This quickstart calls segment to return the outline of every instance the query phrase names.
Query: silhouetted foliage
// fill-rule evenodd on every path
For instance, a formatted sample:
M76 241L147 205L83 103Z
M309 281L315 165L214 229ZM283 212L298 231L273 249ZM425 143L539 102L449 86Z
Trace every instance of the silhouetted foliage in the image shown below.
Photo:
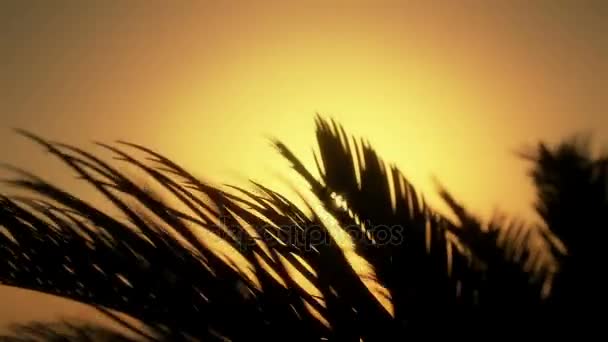
M602 317L596 313L603 309L607 301L606 292L607 284L603 271L608 260L605 250L605 242L608 235L608 156L604 155L594 158L589 139L577 137L566 141L554 147L541 143L534 154L526 156L535 163L530 173L537 191L536 210L546 225L563 243L562 250L555 254L561 256L560 264L562 269L555 281L555 288L552 300L556 305L554 325L562 329L580 331L598 331L603 325Z
M581 295L591 301L604 291L597 272L605 258L601 249L608 210L608 174L606 159L596 159L570 142L552 150L542 144L530 157L534 163L532 177L538 190L537 207L545 225L539 226L500 216L486 223L475 217L443 187L438 190L457 218L456 222L435 212L395 166L385 163L367 142L349 137L341 126L318 117L316 134L320 153L316 159L321 179L316 179L281 141L274 141L275 147L308 184L323 212L309 200L303 209L279 193L253 182L253 190L239 187L222 188L205 183L163 155L139 145L122 142L115 145L98 144L154 181L179 204L170 204L165 195L155 192L89 152L21 132L46 148L105 196L125 217L118 218L32 174L16 169L20 176L7 182L34 195L30 197L5 196L0 197L0 281L5 284L56 295L87 303L120 321L111 311L121 312L143 322L148 332L138 331L144 338L164 340L295 340L386 341L418 336L481 336L507 330L511 333L545 333L568 321L568 309ZM328 213L351 240L354 251L371 265L372 274L363 274L354 267L324 214ZM368 287L370 279L386 288L385 301L391 302L392 310L387 310Z

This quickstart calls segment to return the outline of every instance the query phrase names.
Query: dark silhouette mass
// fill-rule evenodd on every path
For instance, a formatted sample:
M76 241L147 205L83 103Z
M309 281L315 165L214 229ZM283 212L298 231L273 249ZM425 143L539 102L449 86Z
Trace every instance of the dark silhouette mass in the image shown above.
M53 294L91 305L124 325L142 340L180 341L185 340L218 341L282 340L303 341L386 341L439 337L554 336L565 333L590 334L601 330L601 317L594 309L603 310L606 286L602 273L606 259L603 246L608 225L608 157L595 157L586 141L568 140L554 147L542 143L523 156L531 162L530 177L537 191L536 208L541 224L533 224L501 214L485 223L439 184L437 189L454 214L449 218L433 210L396 167L383 161L368 142L349 136L339 124L317 116L316 131L319 154L315 156L320 178L315 177L283 143L273 140L274 147L306 182L313 197L303 207L261 184L252 182L252 188L214 186L201 180L161 154L134 143L100 144L119 160L154 181L162 194L93 154L73 146L52 142L27 132L21 132L61 160L116 207L121 215L111 214L36 175L14 168L17 178L6 181L30 196L0 196L0 282L6 285ZM48 340L52 341L131 340L117 332L89 326L34 323L16 328L6 341ZM350 238L355 252L371 265L373 275L361 275L351 263L324 216L327 212ZM217 252L214 237L239 253L247 262L239 264ZM378 299L369 289L365 280L371 278L387 290L385 298ZM140 320L141 325L130 325L118 313ZM381 302L390 302L393 310L387 310ZM170 205L169 195L180 203Z

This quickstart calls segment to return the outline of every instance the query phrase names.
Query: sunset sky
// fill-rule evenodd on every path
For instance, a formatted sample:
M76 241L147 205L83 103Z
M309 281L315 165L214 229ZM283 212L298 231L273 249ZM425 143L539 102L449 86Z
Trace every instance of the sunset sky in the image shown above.
M92 141L129 140L157 149L203 177L216 181L242 184L250 177L277 187L289 170L268 143L268 137L278 137L311 166L314 139L314 114L336 118L349 132L367 138L386 160L396 163L408 178L437 205L431 176L435 176L476 213L486 218L496 209L533 221L533 190L526 174L529 165L516 157L514 152L539 140L554 142L576 133L592 133L597 143L608 143L608 1L301 1L178 1L1 1L0 5L0 162L16 164L85 195L91 190L74 180L74 173L11 130L17 127L95 151ZM47 318L56 313L85 315L85 308L0 287L0 326L15 320Z

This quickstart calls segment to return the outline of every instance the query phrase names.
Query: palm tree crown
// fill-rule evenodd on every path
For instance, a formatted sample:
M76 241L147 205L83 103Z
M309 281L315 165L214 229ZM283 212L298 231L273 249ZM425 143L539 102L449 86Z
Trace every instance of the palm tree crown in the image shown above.
M117 208L123 217L117 217L33 174L15 168L18 177L7 182L30 193L29 197L0 195L0 283L56 295L89 304L126 325L119 312L143 322L144 330L129 326L148 340L292 340L387 341L413 336L474 336L500 331L545 333L549 331L578 329L567 310L581 301L594 305L603 295L604 281L596 272L605 258L602 251L604 228L608 226L608 163L605 157L595 158L577 142L566 142L553 149L543 144L526 157L533 161L531 176L538 193L536 207L543 224L537 225L501 217L483 223L442 187L438 190L457 220L450 219L433 210L397 168L383 161L368 142L350 137L338 123L317 116L316 135L320 153L316 157L320 178L316 178L280 140L272 143L304 181L321 209L307 199L305 209L261 184L253 183L253 190L240 187L222 188L206 183L160 153L134 143L98 144L157 183L164 194L154 191L93 154L73 146L51 142L27 132L21 132L61 160ZM353 252L371 267L365 273L353 264L351 253L345 249L336 234L348 236ZM37 325L29 327L43 337L55 334L56 329ZM337 232L325 218L327 213L339 228ZM170 204L165 195L176 199L179 205ZM588 314L586 324L594 322Z

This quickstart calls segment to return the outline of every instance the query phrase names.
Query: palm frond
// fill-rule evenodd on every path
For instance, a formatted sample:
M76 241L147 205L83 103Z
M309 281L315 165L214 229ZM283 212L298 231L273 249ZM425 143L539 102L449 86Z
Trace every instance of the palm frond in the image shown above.
M317 180L284 144L275 140L275 146L294 168L309 184L313 192L339 220L355 242L357 252L372 263L378 276L378 281L389 289L397 320L417 326L424 326L423 322L437 322L431 318L439 310L448 310L469 305L477 306L486 301L499 308L497 300L506 305L528 303L531 298L541 301L541 292L547 290L546 282L530 287L531 272L526 270L541 269L540 276L546 281L551 278L554 263L550 253L543 244L532 247L529 236L522 237L518 232L531 233L532 229L518 224L514 225L491 223L486 227L475 219L444 190L440 192L461 222L455 223L435 212L394 165L389 165L381 159L368 142L349 137L342 126L318 117L316 123L320 156L315 158L321 179ZM525 252L512 253L516 247L524 246ZM462 325L457 319L449 319L456 325ZM534 239L543 239L542 234L535 234Z
M594 308L600 309L607 298L605 289L608 285L602 272L608 259L605 249L605 242L608 238L608 167L608 155L594 156L591 149L591 140L587 137L576 137L551 146L541 142L534 152L524 156L534 164L530 172L537 192L537 197L535 206L547 229L559 238L555 248L558 253L562 270L556 277L553 301L561 308L556 315L558 324L565 326L573 326L569 313L573 311L578 312L575 326L583 326L596 329L602 324L595 315L590 314Z
M71 146L49 142L37 136L26 133L69 166L109 200L127 218L119 220L71 194L37 177L24 173L7 183L33 193L32 197L1 197L0 224L7 232L0 236L1 256L7 261L0 269L0 279L6 284L62 296L92 305L125 313L146 323L160 334L179 339L189 336L214 340L220 337L240 341L255 336L262 338L277 338L297 329L302 331L296 339L307 340L331 336L341 339L373 338L384 334L384 330L356 323L374 321L387 322L390 317L370 292L346 259L338 243L332 240L327 228L317 216L309 217L281 195L259 184L255 184L255 193L238 187L239 195L234 195L204 183L167 158L142 146L125 143L120 144L143 154L145 161L118 147L100 145L116 154L121 161L137 168L151 178L178 201L179 205L169 205L162 195L154 192L90 153ZM320 295L316 296L293 277L293 270L305 278ZM238 328L230 322L239 322Z
M0 195L0 283L60 296L89 304L121 323L115 311L141 321L151 333L147 338L165 340L282 340L287 336L292 340L385 341L399 337L442 334L449 329L453 335L481 335L497 329L543 331L563 318L565 308L592 280L597 282L597 268L605 256L600 252L608 210L608 165L605 159L593 160L580 150L563 148L552 151L541 144L532 175L539 192L538 209L547 227L537 227L499 215L485 223L473 215L442 186L438 191L457 219L451 220L435 211L395 165L386 164L368 142L348 136L343 127L318 117L316 134L320 153L314 156L320 176L318 180L281 141L274 141L275 146L302 177L325 209L313 209L313 203L305 199L303 209L275 191L255 182L252 186L223 188L204 182L167 157L141 145L125 142L97 145L114 156L115 161L152 181L148 184L84 149L49 141L28 132L20 132L48 150L107 200L122 218L30 173L12 167L17 176L5 182L29 194L25 196ZM363 275L324 217L328 212L351 241L357 255L371 265L372 273ZM369 289L372 281L389 292L381 299ZM591 244L583 227L596 227ZM569 254L561 255L558 246L563 241ZM392 312L387 311L380 301L390 301ZM47 331L43 325L31 331Z
M196 187L197 193L148 169L143 170L160 179L162 185L184 195L181 202L197 210L194 214L169 206L110 165L79 149L51 143L33 135L28 135L62 160L101 193L126 216L126 220L118 220L89 204L41 179L22 178L9 182L46 200L1 197L0 223L8 233L0 236L2 257L6 262L1 265L0 274L3 283L62 296L82 302L123 312L149 324L203 338L217 339L218 335L238 340L258 334L281 334L280 322L296 321L302 326L312 325L311 332L322 329L321 325L303 310L300 296L293 295L293 289L262 292L242 270L232 265L197 234L208 231L235 251L245 251L253 246L251 236L240 226L224 225L227 209L236 205L219 191L193 179L187 173L182 176ZM264 298L285 304L269 306L269 312L264 312ZM143 167L136 159L128 159L126 153L119 153L130 163ZM237 330L229 323L235 320L243 322ZM269 326L265 314L274 315ZM165 160L164 165L175 170L174 165ZM201 200L206 194L208 205L203 205ZM237 234L222 234L232 228ZM276 270L276 262L268 262ZM255 248L248 253L260 252Z

